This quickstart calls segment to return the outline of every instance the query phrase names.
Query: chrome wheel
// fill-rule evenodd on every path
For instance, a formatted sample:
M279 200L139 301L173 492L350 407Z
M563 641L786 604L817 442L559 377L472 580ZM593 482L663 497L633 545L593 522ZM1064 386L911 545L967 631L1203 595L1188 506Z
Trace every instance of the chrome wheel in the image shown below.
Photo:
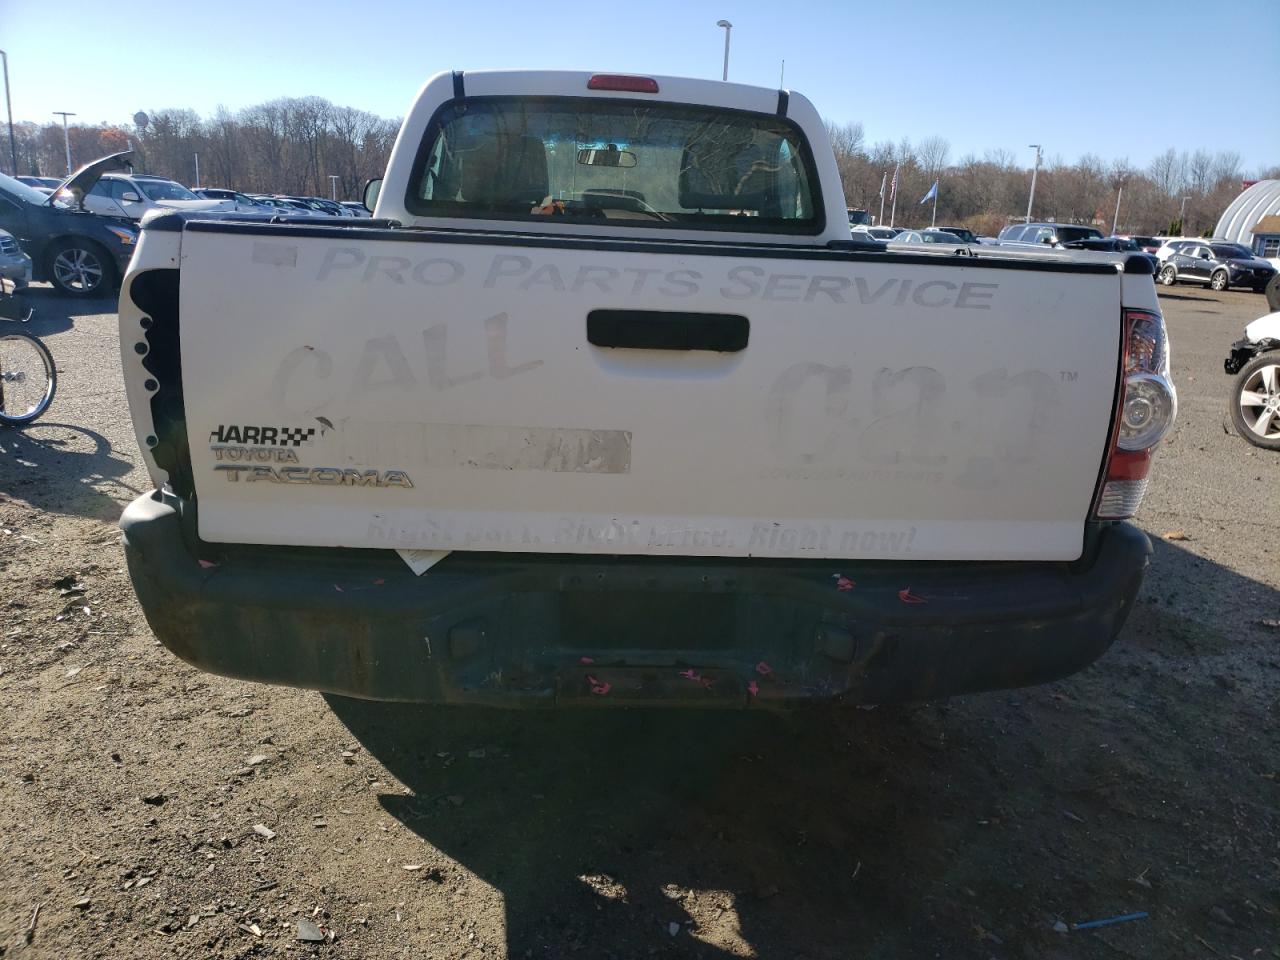
M1228 285L1228 279L1225 271L1217 271L1211 276L1210 283L1210 287L1215 291L1222 291L1226 289Z
M1176 282L1176 271L1174 267L1170 265L1166 265L1161 270L1159 274L1159 279L1162 285L1171 286Z
M57 286L67 292L79 294L88 294L98 289L102 284L105 272L101 259L94 251L81 247L68 247L59 251L55 256L52 263L54 279Z
M1273 360L1255 368L1245 378L1238 393L1238 403L1240 411L1240 423L1257 439L1267 441L1280 441L1280 360Z

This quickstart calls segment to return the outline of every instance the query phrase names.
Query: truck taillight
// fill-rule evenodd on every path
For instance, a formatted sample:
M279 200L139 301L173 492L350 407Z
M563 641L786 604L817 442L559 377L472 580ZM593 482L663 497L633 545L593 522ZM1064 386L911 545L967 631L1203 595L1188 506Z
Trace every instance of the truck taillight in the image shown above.
M597 74L590 77L587 89L645 93L659 93L659 86L656 80L648 77L625 75L603 74Z
M1125 333L1122 384L1102 483L1093 514L1100 519L1126 519L1135 514L1147 489L1149 468L1155 448L1171 428L1176 416L1176 393L1170 379L1168 341L1162 316L1155 312L1125 309L1122 318Z

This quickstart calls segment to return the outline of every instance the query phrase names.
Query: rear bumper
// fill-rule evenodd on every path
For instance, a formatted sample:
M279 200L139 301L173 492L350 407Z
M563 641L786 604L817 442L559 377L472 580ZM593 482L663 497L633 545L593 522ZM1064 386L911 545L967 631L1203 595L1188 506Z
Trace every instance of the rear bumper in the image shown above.
M1074 564L776 561L454 553L419 578L391 551L200 545L188 503L157 492L130 503L121 520L129 571L149 624L165 646L195 667L223 675L371 699L506 706L645 704L753 707L832 698L851 703L890 703L1042 683L1071 674L1101 656L1118 633L1138 592L1151 547L1145 535L1127 523L1090 527L1084 558ZM855 582L842 590L839 575Z

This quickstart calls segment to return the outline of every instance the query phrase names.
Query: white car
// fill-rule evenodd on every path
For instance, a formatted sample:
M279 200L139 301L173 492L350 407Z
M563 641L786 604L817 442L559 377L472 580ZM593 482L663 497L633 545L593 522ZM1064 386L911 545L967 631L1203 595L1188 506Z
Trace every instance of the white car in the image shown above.
M1268 450L1280 450L1280 311L1268 314L1246 325L1244 339L1233 344L1230 355L1224 363L1225 372L1235 375L1229 403L1231 417L1238 433L1251 444ZM1272 306L1280 306L1280 287L1269 297Z
M1205 242L1202 238L1174 237L1159 238L1162 242L1155 255L1162 264L1169 256L1182 251L1184 247Z
M245 194L225 188L196 188L192 192L201 199L227 202L235 212L240 213L269 214L273 212L269 206Z
M110 173L102 176L84 198L84 207L91 212L109 216L121 216L138 219L153 209L170 209L194 212L234 212L235 204L229 201L203 199L175 181L157 176L136 174Z
M900 231L894 228L878 226L863 226L854 228L852 232L855 239L862 239L864 238L876 241L885 241L892 240Z

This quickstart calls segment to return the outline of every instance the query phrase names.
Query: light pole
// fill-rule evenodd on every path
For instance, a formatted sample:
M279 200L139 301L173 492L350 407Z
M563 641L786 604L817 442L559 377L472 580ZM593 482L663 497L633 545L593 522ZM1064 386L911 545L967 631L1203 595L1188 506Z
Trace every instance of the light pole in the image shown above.
M1036 150L1035 162L1026 216L1026 222L1030 224L1038 171L1041 162L1042 154L1042 145L1028 145L1032 148Z
M1185 222L1185 210L1186 204L1190 197L1184 195L1181 199L1179 222L1180 231L1184 236L1187 234Z
M730 36L732 25L729 21L722 19L717 22L717 26L725 30L725 41L723 65L722 81L727 81L728 73L730 42Z
M1117 190L1117 198L1113 220L1112 236L1116 234L1118 227L1118 218L1123 190L1123 181L1120 181Z
M69 144L69 137L67 123L67 116L77 115L73 112L59 111L53 111L54 115L61 115L63 119L64 133L64 143L66 155L66 170L68 177L71 173L71 158Z
M331 182L331 200L336 201L336 189L337 183L340 178L339 175L327 175Z
M7 66L7 55L4 50L0 50L0 57L3 61L3 70L8 121L8 129L11 151L11 159L13 167L12 174L16 177L19 173L17 165L16 152L16 143L14 133Z

